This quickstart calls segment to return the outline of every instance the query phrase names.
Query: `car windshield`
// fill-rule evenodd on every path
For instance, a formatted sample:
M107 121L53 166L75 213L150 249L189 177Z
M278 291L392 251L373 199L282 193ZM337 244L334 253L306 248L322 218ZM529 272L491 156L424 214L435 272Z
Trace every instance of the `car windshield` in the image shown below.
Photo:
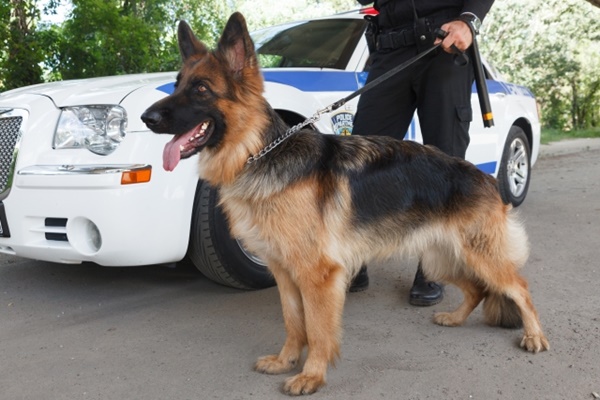
M300 67L317 67L322 68L345 69L366 27L365 21L361 19L349 19L328 19L298 22L276 26L253 32L252 34L261 67L273 68Z

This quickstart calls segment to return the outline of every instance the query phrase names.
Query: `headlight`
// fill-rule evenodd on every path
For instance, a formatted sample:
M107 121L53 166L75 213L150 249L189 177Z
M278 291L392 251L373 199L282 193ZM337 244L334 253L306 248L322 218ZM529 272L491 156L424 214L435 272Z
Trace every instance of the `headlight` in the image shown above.
M126 135L127 117L125 110L121 106L111 105L92 105L88 106L67 107L63 108L54 137L54 149L79 148L86 148L95 154L108 155L116 149Z

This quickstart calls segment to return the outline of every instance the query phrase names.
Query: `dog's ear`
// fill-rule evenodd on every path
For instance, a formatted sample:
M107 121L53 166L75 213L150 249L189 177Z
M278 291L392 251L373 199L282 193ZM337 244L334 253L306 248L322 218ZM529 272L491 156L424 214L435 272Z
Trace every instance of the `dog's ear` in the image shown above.
M198 55L202 56L208 53L208 49L202 42L197 39L189 25L185 21L181 20L179 24L178 29L178 40L181 57L184 62L190 57L194 55Z
M257 68L257 60L254 48L254 44L249 34L245 20L241 13L235 12L229 19L218 43L217 51L226 59L232 71L238 76L244 68Z

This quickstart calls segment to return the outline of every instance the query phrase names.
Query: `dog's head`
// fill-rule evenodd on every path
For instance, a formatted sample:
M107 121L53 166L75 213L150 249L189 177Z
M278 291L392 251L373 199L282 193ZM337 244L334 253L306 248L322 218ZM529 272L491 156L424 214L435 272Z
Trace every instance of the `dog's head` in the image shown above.
M183 65L178 75L174 92L169 96L155 103L144 112L141 117L143 121L153 132L176 135L165 147L163 155L163 167L169 171L173 170L181 159L187 158L203 150L222 146L225 137L233 131L242 129L244 116L250 112L243 105L262 95L263 85L253 44L248 32L244 18L240 13L234 13L227 23L216 49L211 51L200 41L196 37L187 23L181 20L178 29L178 39Z

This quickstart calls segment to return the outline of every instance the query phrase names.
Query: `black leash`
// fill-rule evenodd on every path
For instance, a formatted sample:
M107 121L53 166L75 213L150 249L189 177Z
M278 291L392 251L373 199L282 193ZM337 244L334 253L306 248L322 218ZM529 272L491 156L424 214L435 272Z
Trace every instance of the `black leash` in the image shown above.
M251 164L264 156L278 146L284 141L302 128L319 120L322 115L336 110L352 99L380 84L394 75L409 67L437 49L441 46L441 41L440 43L418 54L414 57L397 66L345 97L316 112L313 116L298 124L293 126L287 130L285 134L279 137L259 151L259 153L250 156L247 160L247 164ZM447 33L438 28L435 34L441 37L445 37Z
M441 42L418 54L414 57L395 67L385 73L347 96L316 112L313 116L287 130L285 134L269 144L259 151L259 153L250 156L247 160L247 164L253 163L271 151L292 135L307 125L311 124L319 120L322 114L330 113L336 110L354 98L369 90L387 80L396 74L408 68L439 48L441 45ZM487 92L487 88L478 49L475 47L472 52L475 56L474 61L476 61L475 70L475 74L480 101L482 103L482 97L487 98L487 106L483 112L484 125L488 127L493 125L493 119L489 105L489 98ZM452 49L457 55L457 62L468 63L468 58L465 53L459 50L456 46L452 45ZM448 33L440 29L436 29L435 34L437 37L442 39L446 37ZM476 47L475 37L475 32L473 32L473 43ZM479 89L482 84L483 86L481 92ZM483 102L482 104L482 110L484 110ZM472 29L471 25L468 26Z
M441 43L439 43L401 64L388 71L379 77L370 82L344 98L337 101L326 108L327 112L334 111L345 104L352 99L380 84L394 75L409 67L440 47Z

